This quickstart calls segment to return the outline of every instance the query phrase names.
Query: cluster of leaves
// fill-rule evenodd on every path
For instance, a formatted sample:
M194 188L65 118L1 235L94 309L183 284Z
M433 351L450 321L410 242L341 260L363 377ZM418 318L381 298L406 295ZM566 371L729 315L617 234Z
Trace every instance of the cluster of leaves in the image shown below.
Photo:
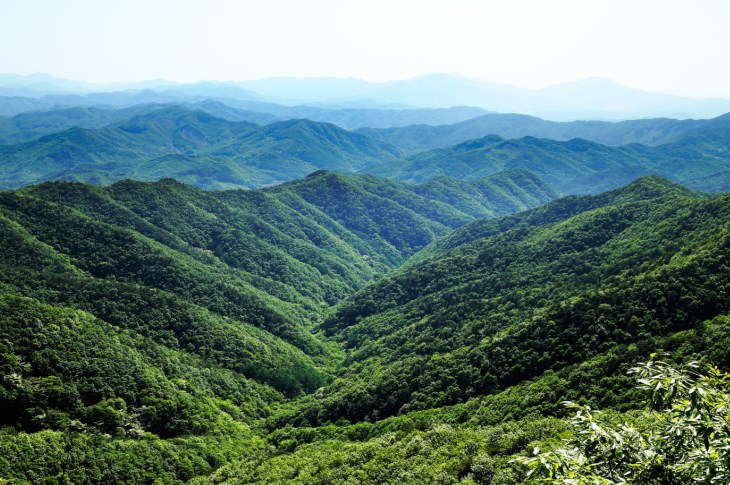
M728 483L730 476L730 375L713 366L708 366L703 374L697 362L690 362L685 369L678 370L653 356L651 360L630 370L638 377L639 388L650 393L650 409L629 421L569 402L565 403L568 408L577 408L576 414L570 421L576 432L562 447L543 453L536 446L533 457L523 457L516 459L529 469L528 476L535 480L571 484L611 484L640 483L645 484Z

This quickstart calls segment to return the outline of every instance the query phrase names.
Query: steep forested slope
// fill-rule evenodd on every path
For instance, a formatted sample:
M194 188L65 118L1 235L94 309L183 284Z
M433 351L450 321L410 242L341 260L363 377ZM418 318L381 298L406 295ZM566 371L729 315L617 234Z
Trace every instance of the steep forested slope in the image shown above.
M69 183L47 183L14 192L0 192L0 222L2 226L2 284L5 292L56 306L83 310L116 327L133 331L162 345L181 350L289 394L315 389L325 379L319 368L338 356L337 350L313 336L313 325L320 319L322 307L336 303L372 279L402 263L412 253L473 217L434 199L418 198L411 187L369 176L357 177L325 172L271 191L206 192L169 179L156 183L125 181L106 187ZM521 189L521 198L508 193L483 194L503 201L509 207L532 206L553 194L536 178L521 186L521 177L510 182ZM350 221L346 208L367 206L373 209Z
M450 191L428 186L412 186L365 175L351 176L328 172L317 172L304 179L279 186L265 191L290 204L297 205L306 204L324 212L350 231L374 242L380 241L382 252L401 260L424 246L435 237L463 224L472 218L490 216L517 211L525 207L538 205L555 197L554 192L536 177L524 172L508 172L488 180L465 184L449 179L442 180L444 186L453 183L461 186Z
M277 409L267 421L268 441L277 447L262 460L231 461L201 483L328 483L351 480L366 483L400 482L425 483L525 483L524 471L509 458L553 442L568 431L565 422L549 417L565 414L559 401L568 399L623 412L639 406L641 395L625 372L634 363L663 348L675 358L717 363L724 368L730 366L728 347L730 271L730 198L711 198L652 176L616 191L590 197L569 197L518 215L471 223L433 244L398 271L366 287L337 307L321 326L347 349L334 381L312 395Z
M523 476L509 458L566 432L559 401L568 398L623 411L636 406L638 396L624 372L630 364L659 349L728 366L728 295L730 291L730 198L704 195L657 177L645 177L621 189L595 196L566 197L522 213L483 219L534 206L555 196L536 175L519 170L467 182L442 177L417 186L366 176L323 172L267 190L208 192L169 179L154 183L126 181L103 187L72 183L48 183L0 194L0 476L33 482L50 478L73 483L174 481L252 483L413 482L522 484Z
M429 250L429 254L354 295L322 324L327 333L343 344L349 355L340 378L319 397L303 403L297 414L312 423L338 419L361 420L376 412L380 417L457 402L479 394L493 393L553 369L576 364L620 344L634 343L648 336L678 331L726 312L728 283L727 251L728 197L709 200L659 178L645 178L621 190L596 197L566 198L517 216L469 224Z

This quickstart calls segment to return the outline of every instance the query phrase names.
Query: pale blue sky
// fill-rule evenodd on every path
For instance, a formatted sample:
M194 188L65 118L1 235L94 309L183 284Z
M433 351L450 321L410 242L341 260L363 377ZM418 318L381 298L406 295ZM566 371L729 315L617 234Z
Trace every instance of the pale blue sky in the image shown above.
M322 76L355 77L373 81L400 79L433 72L455 73L480 79L532 88L590 77L606 77L637 88L690 95L730 97L730 0L541 0L494 1L476 0L376 0L358 1L336 0L205 0L0 0L0 72L27 73L44 72L60 77L98 82L124 82L158 78L187 82L199 80L240 80L276 76Z

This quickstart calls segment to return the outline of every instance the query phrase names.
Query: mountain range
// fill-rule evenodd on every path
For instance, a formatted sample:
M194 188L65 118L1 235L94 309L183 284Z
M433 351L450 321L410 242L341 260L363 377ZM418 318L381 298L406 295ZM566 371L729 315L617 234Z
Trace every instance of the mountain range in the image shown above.
M261 125L246 120L268 121L252 113L209 102L200 104L201 109L180 105L143 105L116 111L81 108L15 116L7 122L6 138L21 138L74 124L92 128L76 126L29 141L0 146L0 187L13 188L48 180L69 180L105 184L128 178L151 181L171 177L206 189L257 188L299 178L321 169L348 172L362 172L399 180L421 183L443 175L458 179L476 179L518 167L536 173L562 194L593 193L621 186L643 175L656 174L701 190L724 191L730 186L729 142L730 118L726 115L709 120L683 121L660 119L616 123L594 122L555 123L514 115L486 115L452 125L429 127L418 125L384 130L364 129L354 132L326 123L302 119L274 121ZM436 146L492 130L515 136L531 132L559 138L580 135L617 142L640 140L651 144L606 145L574 137L566 141L528 136L506 139L492 134L453 145L409 155L420 140L440 140L423 143ZM213 116L212 111L237 121Z
M520 138L528 136L563 141L579 138L607 145L618 146L636 143L652 146L668 143L676 140L688 132L712 124L712 120L643 119L616 122L590 121L555 122L525 115L494 113L489 113L456 123L439 125L417 124L401 127L379 128L361 127L358 131L380 140L395 144L408 153L413 153L447 147L472 139L479 138L487 134L497 135L506 138Z
M368 164L380 163L401 157L399 149L360 134L348 132L333 125L303 120L282 121L263 126L242 121L232 122L202 112L172 105L132 116L99 129L75 128L44 136L34 141L0 147L0 165L3 169L2 187L16 187L29 182L58 179L108 183L131 177L146 180L174 177L206 188L251 187L267 185L303 176L318 169L354 171Z
M19 481L50 477L75 483L169 481L200 483L330 483L355 478L361 482L524 483L523 473L510 457L545 444L567 430L559 401L576 399L618 411L638 407L638 396L624 373L636 360L661 347L678 359L710 359L722 367L730 364L727 341L730 199L696 192L653 175L601 195L558 198L532 174L516 170L483 181L463 182L442 178L417 187L374 177L323 172L266 190L205 191L168 179L153 183L124 181L105 187L68 182L51 182L0 194L0 311L0 409L0 476Z
M725 422L730 343L730 119L723 100L698 101L640 92L599 79L531 91L442 75L385 83L335 79L274 79L233 83L98 85L34 76L0 75L0 123L0 483L331 484L429 483L509 485L543 483L525 464L570 474L570 463L549 465L551 458L589 454L594 434L612 458L625 446L658 451L655 418L681 439L686 431L719 484L730 471L722 443L730 442ZM674 472L684 466L685 449L644 453L655 483L682 484ZM677 427L672 386L684 386L690 410L711 393L721 405L701 406L718 418L710 424L684 412ZM680 111L705 114L702 119L649 118L612 121L555 119L631 117ZM636 365L656 370L650 386L630 375ZM687 386L702 372L710 373L718 389ZM589 447L551 452L567 439ZM550 120L514 112L545 113Z
M373 174L407 181L420 182L442 175L463 179L476 178L507 169L523 168L536 173L563 193L594 193L623 185L643 175L658 174L693 187L708 190L727 190L727 182L730 141L730 116L726 115L699 123L695 128L686 127L687 131L670 142L653 147L637 144L614 147L576 138L568 141L559 141L529 137L507 140L494 135L467 141L451 147L419 153L395 163L367 168ZM725 180L720 186L712 184L720 180Z
M333 108L446 108L454 106L475 106L491 111L526 114L553 120L595 119L620 120L651 117L704 118L717 116L730 110L730 101L718 99L701 100L633 89L602 78L593 78L550 86L540 89L528 89L445 74L432 74L404 80L371 83L356 79L322 78L273 78L236 82L201 82L193 84L172 83L161 80L127 84L95 85L88 83L63 80L40 74L25 76L0 75L0 114L11 115L31 109L44 109L74 105L100 105L124 107L143 102L165 102L198 101L209 98L294 105L310 105Z

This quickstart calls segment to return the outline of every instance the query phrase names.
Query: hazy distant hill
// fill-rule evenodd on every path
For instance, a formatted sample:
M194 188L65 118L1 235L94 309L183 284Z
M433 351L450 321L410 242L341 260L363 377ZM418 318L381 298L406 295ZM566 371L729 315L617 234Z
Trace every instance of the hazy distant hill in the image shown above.
M262 126L242 121L234 122L215 117L205 112L178 106L162 106L100 129L74 128L25 143L0 147L1 188L11 188L45 180L58 179L108 183L128 177L146 180L173 177L208 188L256 187L300 177L322 168L354 172L366 165L395 160L402 155L397 148L361 134L348 132L333 125L304 120L284 121Z
M242 86L273 99L285 99L292 103L309 103L314 100L344 103L348 100L367 98L383 103L400 103L423 107L475 106L492 111L527 114L553 120L600 119L620 120L650 117L693 118L709 118L730 111L730 101L717 99L699 100L660 93L643 91L618 84L606 79L594 78L551 86L541 89L523 89L508 85L476 80L458 76L442 74L432 74L409 79L376 83L368 83L355 79L313 78L308 79L280 78L241 82Z
M699 124L681 135L675 141L654 147L636 144L614 147L579 139L559 141L529 137L507 140L497 136L487 136L446 148L420 153L398 162L366 169L370 173L396 179L420 183L444 175L460 179L470 180L508 169L524 168L538 175L563 193L595 193L623 185L643 175L658 174L698 189L713 190L724 186L724 175L730 166L730 116L726 115Z
M13 115L23 111L73 106L113 106L120 107L147 102L192 102L215 99L268 104L334 106L340 108L387 107L449 108L455 106L471 106L491 111L526 114L553 120L595 119L620 120L653 117L686 118L710 118L730 111L730 101L718 99L699 100L660 93L642 91L617 84L606 79L594 78L537 89L528 89L443 74L431 74L410 79L375 83L354 79L318 78L276 78L237 82L203 82L185 85L155 81L133 85L107 86L107 92L98 91L105 86L94 86L95 92L83 93L83 89L69 88L72 95L55 94L37 97L44 92L30 89L26 93L16 79L6 98L0 99L0 114ZM51 84L61 86L70 82L58 79ZM383 127L417 123L405 123L376 126ZM266 113L279 114L264 109ZM287 117L311 117L293 115Z
M485 110L480 108L464 106L456 106L445 108L421 108L417 109L399 108L365 108L331 107L327 108L303 105L295 106L287 106L265 103L235 100L220 100L224 103L240 108L270 113L282 119L303 118L335 124L343 128L352 130L363 127L370 127L381 128L405 126L414 124L441 125L454 123L474 118L486 114Z
M565 141L575 138L580 138L608 145L622 145L637 143L653 146L673 141L689 131L711 124L713 120L679 120L662 118L614 122L592 121L555 122L526 115L491 113L450 125L436 126L416 125L378 129L372 128L362 128L358 131L377 139L391 143L408 152L415 152L442 148L487 135L496 135L506 138L521 138L527 136Z

